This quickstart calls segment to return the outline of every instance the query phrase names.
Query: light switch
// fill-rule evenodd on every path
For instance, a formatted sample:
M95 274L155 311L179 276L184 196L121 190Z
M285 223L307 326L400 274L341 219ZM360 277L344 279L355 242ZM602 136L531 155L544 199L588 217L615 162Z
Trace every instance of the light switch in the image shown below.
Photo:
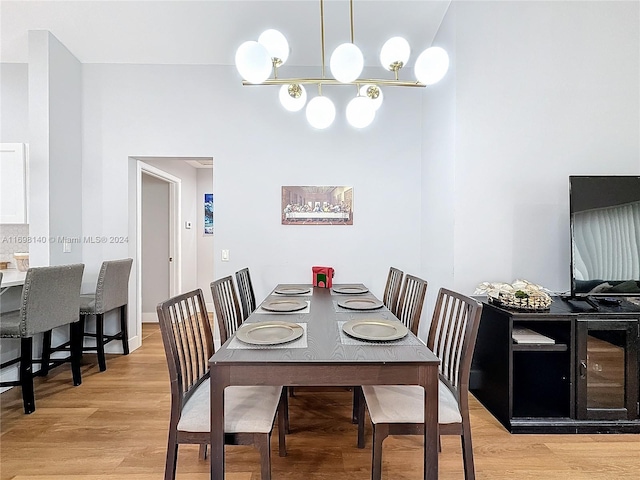
M227 262L229 261L229 250L225 249L224 248L221 252L221 255L222 261Z
M63 253L70 253L71 251L71 243L65 240L63 243Z
M186 221L185 224L185 229L191 229L192 227L192 222L188 221Z

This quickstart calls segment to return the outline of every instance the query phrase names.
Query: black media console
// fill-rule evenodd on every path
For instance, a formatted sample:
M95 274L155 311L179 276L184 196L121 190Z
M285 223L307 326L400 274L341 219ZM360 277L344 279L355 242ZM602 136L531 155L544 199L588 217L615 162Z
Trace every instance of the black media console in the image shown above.
M470 391L511 433L640 433L639 373L640 317L640 302L635 298L620 297L620 305L612 305L594 300L597 310L584 301L555 298L548 312L514 312L487 302L485 296L483 309L471 372Z

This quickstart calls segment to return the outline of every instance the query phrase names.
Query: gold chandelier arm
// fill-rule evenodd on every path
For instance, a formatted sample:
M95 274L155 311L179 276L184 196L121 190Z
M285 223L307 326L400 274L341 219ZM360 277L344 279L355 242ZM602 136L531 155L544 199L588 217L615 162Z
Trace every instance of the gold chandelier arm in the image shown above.
M326 77L325 76L325 43L324 20L324 0L320 0L321 23L321 48L322 70L322 78Z
M426 87L426 84L415 81L415 82L402 81L398 80L378 79L357 79L348 83L344 83L332 78L276 78L272 79L268 79L261 83L257 84L251 83L245 80L241 83L245 86L283 85L284 84L313 84L321 86L322 85L347 85L370 84L381 86L415 87Z
M350 19L351 43L354 44L354 25L353 6L353 0L350 0Z

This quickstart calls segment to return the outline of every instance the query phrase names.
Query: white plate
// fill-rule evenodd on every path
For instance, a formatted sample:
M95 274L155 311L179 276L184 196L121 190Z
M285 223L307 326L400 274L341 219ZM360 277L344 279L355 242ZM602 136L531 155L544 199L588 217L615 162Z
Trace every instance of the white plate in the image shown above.
M280 299L268 301L261 305L262 309L273 312L291 312L301 310L307 307L307 302L295 299Z
M246 323L240 326L236 332L237 339L248 344L263 345L269 345L285 343L295 340L303 335L304 329L299 325L294 323L277 321L270 321L268 322Z
M282 288L277 288L274 292L278 294L289 295L296 295L308 293L312 290L311 289L307 287L280 287Z
M355 310L372 310L380 308L383 306L383 303L376 299L370 298L352 298L346 300L338 301L338 305L344 308Z
M356 319L344 323L342 329L348 335L360 339L376 341L385 341L396 340L402 338L408 334L408 328L403 324L397 320L377 319Z
M333 291L337 293L344 294L361 294L369 292L369 291L366 287L358 286L341 286L337 287L333 287Z

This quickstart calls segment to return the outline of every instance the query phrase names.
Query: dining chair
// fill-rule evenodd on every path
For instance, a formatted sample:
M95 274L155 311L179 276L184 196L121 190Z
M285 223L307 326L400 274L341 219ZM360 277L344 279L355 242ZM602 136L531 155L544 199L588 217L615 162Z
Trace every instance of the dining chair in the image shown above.
M80 359L82 338L79 326L79 314L80 292L84 264L75 264L47 267L33 267L28 269L22 290L21 309L0 314L0 338L13 338L20 339L20 356L1 364L0 369L19 363L19 381L0 381L0 386L21 386L25 414L29 414L35 411L35 400L33 380L34 375L47 375L50 364L58 365L70 361L72 371L73 385L81 385ZM70 356L63 359L51 359L43 348L42 359L33 359L33 337L37 334L43 333L50 343L52 329L70 325ZM41 370L36 373L32 372L34 363L41 363Z
M105 345L114 340L121 340L124 356L129 354L127 316L129 280L133 259L128 257L127 259L104 261L99 272L95 291L91 293L85 293L80 296L80 326L83 337L95 338L96 346L82 346L82 352L96 352L100 371L106 371ZM119 329L115 334L104 334L105 315L112 311L117 311L119 315ZM49 352L69 350L68 343L51 349L50 341L45 338L43 348ZM90 315L95 315L96 323L95 333L85 331L86 321Z
M418 329L428 284L427 281L415 276L407 274L404 279L402 290L399 296L396 310L394 313L399 320L415 335L418 336Z
M235 332L242 323L243 318L233 281L232 276L227 276L211 282L210 286L213 299L215 313L218 323L221 341L221 345L225 343Z
M179 444L209 445L210 441L210 380L209 359L214 352L212 331L201 288L169 299L157 305L157 313L169 370L171 389L171 410L164 480L175 480ZM286 456L283 391L281 387L261 386L233 386L225 389L224 414L225 443L231 445L253 445L259 450L261 458L261 479L267 480L271 479L270 439L276 414L278 412L279 456Z
M471 363L482 309L482 305L471 298L447 289L440 288L428 336L427 345L440 359L439 373L438 418L439 435L459 435L461 438L465 480L471 480L475 478L468 398L468 388ZM358 433L358 448L364 448L364 404L366 403L373 428L372 469L372 480L381 479L382 459L382 443L388 435L424 435L424 389L420 386L362 386L362 393L364 402L360 402Z
M395 315L403 277L403 271L400 270L394 267L390 267L383 295L383 304Z
M251 313L256 309L256 300L248 267L241 270L235 273L237 286L242 308L242 321L246 320Z
M407 274L404 279L404 285L402 285L402 293L398 295L402 281L403 272L391 266L389 273L384 295L388 302L387 308L417 337L419 324L427 288L427 281L421 279L415 276ZM353 386L353 393L352 424L359 423L359 413L361 410L362 391L360 386ZM392 289L397 293L389 293Z

